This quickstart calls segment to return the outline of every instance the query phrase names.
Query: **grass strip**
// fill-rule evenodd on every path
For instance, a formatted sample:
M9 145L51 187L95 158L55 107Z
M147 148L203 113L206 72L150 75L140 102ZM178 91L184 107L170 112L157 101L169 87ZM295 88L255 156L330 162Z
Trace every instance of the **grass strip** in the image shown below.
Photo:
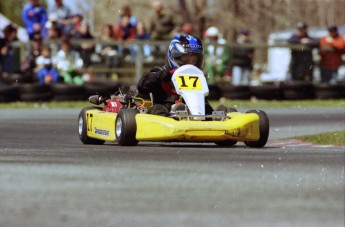
M216 107L220 102L227 106L237 108L281 108L286 107L290 108L313 107L345 107L345 99L327 100L296 100L298 101L282 100L278 101L276 100L272 101L262 100L232 100L222 99L218 101L210 101L211 106ZM0 103L0 109L9 109L32 108L82 108L91 105L87 100L83 101L59 101L41 102L18 102L4 103Z
M296 139L315 144L328 145L339 145L341 146L345 145L345 130L343 131L338 131L323 133L314 135L297 137Z

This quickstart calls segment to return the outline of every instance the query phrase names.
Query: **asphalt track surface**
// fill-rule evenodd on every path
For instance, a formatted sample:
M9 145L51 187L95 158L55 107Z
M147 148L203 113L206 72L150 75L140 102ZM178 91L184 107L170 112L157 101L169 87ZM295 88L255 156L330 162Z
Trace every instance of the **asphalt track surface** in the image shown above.
M113 143L107 143L101 146L90 146L82 145L77 135L77 117L80 109L54 109L0 110L0 227L39 226L197 226L334 226L344 227L345 155L344 147L327 147L285 143L286 139L299 135L345 129L345 107L338 108L312 108L264 109L269 117L271 126L269 144L263 149L246 148L242 142L231 148L221 148L211 144L141 143L136 147L121 147Z

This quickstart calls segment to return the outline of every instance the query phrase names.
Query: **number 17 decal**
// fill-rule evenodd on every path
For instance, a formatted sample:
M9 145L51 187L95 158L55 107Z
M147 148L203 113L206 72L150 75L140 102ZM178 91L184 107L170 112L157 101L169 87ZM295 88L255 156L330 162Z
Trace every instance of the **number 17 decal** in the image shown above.
M179 74L177 84L178 82L178 88L181 90L202 90L201 81L200 83L199 77L195 76L188 76L180 75Z

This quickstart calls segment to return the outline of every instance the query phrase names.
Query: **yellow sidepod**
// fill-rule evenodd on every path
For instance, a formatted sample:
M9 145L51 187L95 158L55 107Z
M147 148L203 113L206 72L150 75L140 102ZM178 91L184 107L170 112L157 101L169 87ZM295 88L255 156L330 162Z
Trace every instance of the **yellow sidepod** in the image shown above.
M86 112L87 126L87 134L89 137L98 139L102 140L115 142L116 141L115 130L115 122L117 114L116 113L108 112L104 112L100 110L94 109L95 110L90 110Z
M231 116L232 118L225 121L193 121L183 120L179 121L169 118L155 115L145 114L140 114L136 115L137 130L136 139L140 141L219 141L231 139L241 141L255 141L260 138L259 131L259 118L257 114L251 114L231 113L227 116Z

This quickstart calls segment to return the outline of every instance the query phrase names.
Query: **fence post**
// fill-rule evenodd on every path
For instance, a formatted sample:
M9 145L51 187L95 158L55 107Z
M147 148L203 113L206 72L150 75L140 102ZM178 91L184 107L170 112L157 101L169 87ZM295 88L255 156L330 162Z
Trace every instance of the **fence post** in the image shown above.
M143 53L143 43L139 41L136 45L137 45L138 48L135 63L135 83L136 85L139 81L142 75L143 71L144 56Z

